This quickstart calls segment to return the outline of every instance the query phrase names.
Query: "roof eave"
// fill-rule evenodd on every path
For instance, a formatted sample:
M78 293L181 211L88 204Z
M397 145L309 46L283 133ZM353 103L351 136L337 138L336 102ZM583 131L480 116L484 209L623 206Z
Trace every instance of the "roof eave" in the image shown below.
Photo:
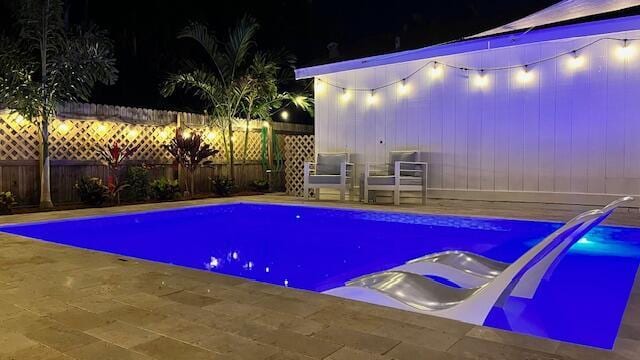
M540 42L590 36L636 30L640 30L640 15L561 26L529 31L526 36L518 36L518 34L501 34L488 37L466 40L450 43L436 45L418 49L333 63L302 68L295 70L296 80L305 79L327 74L412 61L428 59L476 51L501 48Z

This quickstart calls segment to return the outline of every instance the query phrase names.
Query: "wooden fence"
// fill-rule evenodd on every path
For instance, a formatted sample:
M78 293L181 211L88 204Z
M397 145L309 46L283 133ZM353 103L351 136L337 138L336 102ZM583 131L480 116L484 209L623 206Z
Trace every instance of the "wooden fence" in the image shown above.
M72 104L60 108L58 117L52 122L50 127L51 177L52 196L54 203L68 203L80 200L72 187L81 177L96 177L107 180L107 168L97 158L96 147L115 142L125 145L140 145L139 149L130 160L130 165L144 164L150 166L150 177L154 179L162 177L175 180L178 174L170 156L163 147L174 135L177 128L187 132L197 132L203 135L204 141L220 151L211 166L198 170L195 177L196 193L211 193L211 178L215 176L227 176L228 170L221 131L209 126L206 115L90 104ZM39 191L39 178L37 161L39 154L39 136L35 126L22 118L5 110L0 112L0 191L11 191L16 195L21 205L33 205L38 203ZM244 153L246 122L239 120L235 122L234 133L236 168L236 179L239 186L244 186L256 179L270 178L272 187L284 190L284 172L280 171L284 150L284 136L294 134L307 134L313 131L311 126L282 123L264 124L255 120L249 123L247 142L247 162L245 166L241 165ZM264 171L270 167L273 172L268 174Z

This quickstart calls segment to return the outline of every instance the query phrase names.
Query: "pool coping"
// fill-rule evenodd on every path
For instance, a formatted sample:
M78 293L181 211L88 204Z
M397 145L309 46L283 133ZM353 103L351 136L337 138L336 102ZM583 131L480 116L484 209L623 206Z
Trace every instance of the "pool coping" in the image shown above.
M557 358L582 359L591 357L595 359L631 359L630 355L640 350L640 283L640 268L637 273L613 351L605 351L598 349L489 328L449 321L445 323L454 328L468 328L461 340L466 339L466 343L456 347L454 343L446 352L462 356L471 356L482 349L467 348L468 343L480 342L492 344L503 351L505 347L509 347L509 351L538 352ZM291 198L272 196L253 196L238 198L210 199L156 204L144 204L116 207L14 215L0 217L0 224L13 224L52 220L60 220L84 217L104 216L156 210L166 210L183 208L191 206L204 206L218 204L245 203L270 203L359 210L371 210L401 213L447 215L490 219L504 217L496 216L473 215L454 213L432 213L419 208L400 209L383 206L366 206L350 203L304 202ZM319 301L347 307L363 317L373 313L384 318L390 317L389 321L412 323L443 323L442 319L427 315L418 314L361 303L356 303L335 298L328 300L326 295L301 290L287 289L286 293L294 298L301 298L303 302L313 303ZM132 259L138 263L153 264L153 267L170 273L174 271L189 273L210 274L212 279L235 279L245 286L254 286L272 293L284 292L283 288L273 285L259 283L230 276L216 274L138 259ZM123 258L116 255L78 248L70 247L73 251L97 253L110 258ZM510 217L515 220L524 220L558 222L553 219L547 220ZM0 239L26 239L15 235L2 235ZM46 242L47 246L62 247L67 246ZM609 225L626 226L614 223Z

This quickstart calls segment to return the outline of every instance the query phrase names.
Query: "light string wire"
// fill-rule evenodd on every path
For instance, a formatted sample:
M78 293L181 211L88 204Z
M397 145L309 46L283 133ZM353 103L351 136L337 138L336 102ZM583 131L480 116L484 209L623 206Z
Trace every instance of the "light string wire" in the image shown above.
M560 53L550 57L544 58L520 65L512 65L500 67L491 67L485 68L481 67L463 66L449 64L445 62L434 60L428 62L406 76L400 79L377 87L367 88L351 88L339 85L330 81L317 77L317 81L330 86L344 91L363 92L373 93L380 90L402 83L404 83L429 66L435 66L440 65L448 68L465 71L472 71L484 74L487 72L503 71L517 69L528 69L536 65L561 58L571 54L575 55L579 52L600 42L607 41L612 41L623 42L625 47L631 42L640 40L639 38L624 38L602 37L572 50Z

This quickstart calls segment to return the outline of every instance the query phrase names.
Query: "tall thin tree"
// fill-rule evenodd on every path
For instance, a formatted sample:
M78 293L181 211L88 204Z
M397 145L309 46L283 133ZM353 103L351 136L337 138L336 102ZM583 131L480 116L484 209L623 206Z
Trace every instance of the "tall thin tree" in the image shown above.
M85 29L66 27L64 21L64 9L62 0L23 0L18 6L18 32L14 37L0 35L0 104L38 126L40 138L39 166L40 174L40 205L44 208L53 207L50 185L50 123L56 116L58 107L65 102L88 101L96 83L114 84L118 74L112 44L106 33L93 26Z

